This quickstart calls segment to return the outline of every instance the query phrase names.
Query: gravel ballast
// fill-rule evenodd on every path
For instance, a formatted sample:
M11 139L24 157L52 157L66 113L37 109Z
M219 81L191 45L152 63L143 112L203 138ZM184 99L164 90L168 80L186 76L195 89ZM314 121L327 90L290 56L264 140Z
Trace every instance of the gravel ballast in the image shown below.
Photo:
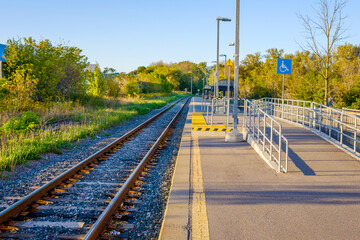
M41 186L52 179L56 176L85 159L87 157L93 154L138 125L162 110L165 106L164 107L153 111L145 115L135 118L128 122L120 124L119 126L99 132L94 138L88 138L75 143L73 149L64 149L61 155L50 153L42 156L41 160L33 160L22 166L16 166L14 171L11 173L7 173L5 178L0 179L0 212L4 209L6 205L15 203L19 197L23 197L32 192L37 187Z
M144 183L141 187L142 194L139 198L140 204L135 206L138 210L130 214L130 219L126 222L135 227L119 234L126 239L156 239L158 238L162 223L171 185L171 181L174 171L175 163L179 148L182 134L188 110L188 107L185 107L175 126L176 126L167 140L163 148L154 158L155 166L151 167L145 177Z
M42 210L39 216L35 215L36 221L71 222L83 222L88 225L92 223L91 217L99 215L99 208L105 208L104 200L111 199L110 195L116 193L112 190L114 183L120 183L125 178L120 171L112 171L116 169L133 169L137 164L132 159L139 159L147 151L139 149L149 148L165 126L164 120L156 120L153 125L143 131L140 138L135 138L130 142L125 144L105 161L97 166L95 173L84 177L78 182L73 182L76 187L76 194L70 196L71 187L68 192L59 195L67 195L67 199L76 200L69 205L64 202L56 201L50 205L60 206L60 210L52 209ZM155 110L150 113L114 128L106 130L97 135L95 139L86 139L76 144L75 148L66 151L61 155L49 154L39 161L31 161L27 167L17 167L14 175L0 181L0 211L32 191L81 161L88 156L96 152L151 116L155 115L161 110ZM185 108L174 129L166 141L166 145L157 153L154 161L155 165L151 167L146 175L139 199L140 204L136 206L137 210L132 213L127 223L135 227L130 231L123 233L131 239L155 239L158 235L169 190L171 178L183 127L186 116L187 108ZM25 228L24 233L40 233L44 236L58 234L85 234L84 229L79 229L69 232L65 229L57 228L49 228L43 232L39 229L29 230ZM177 106L164 115L166 119L170 120L171 113ZM99 183L98 185L90 184L94 179ZM61 206L68 206L66 210L61 210ZM109 170L105 173L100 169Z

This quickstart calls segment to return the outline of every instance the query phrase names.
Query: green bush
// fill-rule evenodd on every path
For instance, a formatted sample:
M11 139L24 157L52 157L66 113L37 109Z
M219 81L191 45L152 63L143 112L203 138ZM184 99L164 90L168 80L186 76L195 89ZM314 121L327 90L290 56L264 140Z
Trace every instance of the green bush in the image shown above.
M39 126L40 122L40 116L33 112L29 111L25 112L23 112L20 117L13 118L2 126L1 129L4 133L9 133L22 132L30 130Z
M7 88L8 83L6 79L2 78L1 80L0 78L0 100L9 94L9 90Z

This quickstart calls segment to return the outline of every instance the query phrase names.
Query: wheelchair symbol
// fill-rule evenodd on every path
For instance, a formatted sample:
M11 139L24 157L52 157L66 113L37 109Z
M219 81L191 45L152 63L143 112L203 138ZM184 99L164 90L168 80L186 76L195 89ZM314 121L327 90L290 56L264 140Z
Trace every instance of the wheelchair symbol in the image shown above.
M282 61L282 63L280 67L279 66L279 71L285 73L283 72L288 72L289 70L284 63L284 61Z

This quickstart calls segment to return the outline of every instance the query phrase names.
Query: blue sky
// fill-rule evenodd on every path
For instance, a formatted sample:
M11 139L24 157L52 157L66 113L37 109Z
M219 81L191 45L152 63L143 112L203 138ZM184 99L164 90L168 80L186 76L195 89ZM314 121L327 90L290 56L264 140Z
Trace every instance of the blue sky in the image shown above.
M227 45L234 41L235 21L235 0L104 0L64 0L60 1L52 0L0 0L0 9L2 22L0 30L0 43L6 43L7 39L31 36L36 39L49 39L54 43L64 43L79 47L92 63L98 62L101 67L112 67L121 72L128 72L134 70L139 66L147 66L153 62L161 60L167 63L188 60L198 63L204 61L210 63L216 59L216 16L232 18L232 22L220 22L220 52L232 57L234 48ZM240 60L246 55L258 52L264 54L267 49L272 48L284 49L286 53L293 53L300 48L297 43L305 43L304 30L297 16L299 13L313 15L312 8L317 6L318 0L240 0ZM348 17L346 21L348 37L345 42L360 45L360 0L349 0L344 12Z

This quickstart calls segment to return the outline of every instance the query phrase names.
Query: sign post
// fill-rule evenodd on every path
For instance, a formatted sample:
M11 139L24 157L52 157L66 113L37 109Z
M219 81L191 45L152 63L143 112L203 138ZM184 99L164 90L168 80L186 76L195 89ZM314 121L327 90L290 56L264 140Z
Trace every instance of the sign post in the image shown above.
M277 59L277 74L283 74L282 92L282 119L283 117L284 99L284 92L285 78L285 74L291 74L292 70L292 59Z

